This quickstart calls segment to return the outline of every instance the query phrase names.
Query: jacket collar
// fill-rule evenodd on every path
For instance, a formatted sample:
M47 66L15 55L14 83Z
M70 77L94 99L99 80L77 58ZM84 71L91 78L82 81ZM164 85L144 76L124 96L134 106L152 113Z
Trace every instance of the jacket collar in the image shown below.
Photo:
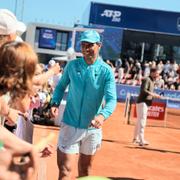
M92 66L97 66L99 63L100 65L100 63L102 60L99 56L94 63L90 65L88 65L83 57L82 58L82 62L85 67Z

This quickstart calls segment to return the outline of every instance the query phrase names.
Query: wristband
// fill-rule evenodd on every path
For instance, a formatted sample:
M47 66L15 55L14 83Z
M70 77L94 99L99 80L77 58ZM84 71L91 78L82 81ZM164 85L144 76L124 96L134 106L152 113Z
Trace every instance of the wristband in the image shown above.
M0 151L6 151L5 146L4 148L4 144L1 140L0 143Z
M1 151L4 147L4 144L1 140L0 142L0 149Z

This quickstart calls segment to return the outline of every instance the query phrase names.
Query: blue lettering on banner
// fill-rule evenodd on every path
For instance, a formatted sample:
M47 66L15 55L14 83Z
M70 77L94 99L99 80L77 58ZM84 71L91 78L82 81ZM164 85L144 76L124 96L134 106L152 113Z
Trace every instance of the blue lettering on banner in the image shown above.
M136 96L139 94L140 88L139 86L133 86L121 84L117 84L116 86L117 94L117 100L121 102L125 102L128 92L129 93ZM166 97L176 99L174 100L169 100L171 99L166 100L167 102L167 107L171 108L175 108L180 109L180 101L175 100L178 99L180 100L180 91L168 90L159 89L155 89L155 92L162 95ZM137 99L135 98L132 100L134 101ZM162 100L157 100L160 101Z

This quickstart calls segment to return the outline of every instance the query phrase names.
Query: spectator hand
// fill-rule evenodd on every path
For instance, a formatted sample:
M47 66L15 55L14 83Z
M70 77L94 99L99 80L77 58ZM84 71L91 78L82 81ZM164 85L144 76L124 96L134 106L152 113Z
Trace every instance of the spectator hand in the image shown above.
M9 110L6 116L5 116L7 120L7 123L10 125L12 125L16 124L18 117L21 112L18 110L11 108L9 108Z
M162 97L158 94L154 94L153 97L157 99L160 99Z
M0 180L9 180L7 179L16 180L20 180L20 175L17 173L9 170L9 168L12 162L12 154L9 152L5 150L6 151L1 150L0 153L0 167L1 171L0 176Z
M16 166L15 161L14 161L17 157L21 160L22 159L28 159L28 163L26 160L24 164L26 166L23 170L25 173L27 177L31 177L34 173L36 169L37 165L37 152L33 145L26 142L18 138L12 133L2 126L0 126L0 130L1 134L0 139L3 143L3 147L9 154L12 160L11 164L10 165L10 170L11 168L12 172L14 167L14 171L17 172L18 174L18 170L16 171ZM23 165L21 164L21 161L17 161L20 162L16 165ZM19 170L23 168L18 168ZM3 151L2 153L4 153Z
M60 71L60 66L57 62L55 65L50 68L50 71L51 69L54 73L54 75L57 75Z
M0 180L10 180L8 179L16 180L27 179L31 179L35 173L36 167L36 163L34 151L32 150L29 152L25 154L21 154L17 155L18 154L13 154L12 152L5 149L5 151L1 151L0 154L0 167L1 171L0 176Z

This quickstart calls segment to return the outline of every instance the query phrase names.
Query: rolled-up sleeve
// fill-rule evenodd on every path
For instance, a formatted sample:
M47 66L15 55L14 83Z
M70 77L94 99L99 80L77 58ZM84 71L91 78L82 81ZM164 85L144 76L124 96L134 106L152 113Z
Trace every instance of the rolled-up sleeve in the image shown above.
M107 74L107 77L105 82L104 93L105 105L103 109L101 110L99 114L102 114L105 118L106 119L112 114L115 109L117 102L116 85L114 75L112 71L113 70L109 70Z

